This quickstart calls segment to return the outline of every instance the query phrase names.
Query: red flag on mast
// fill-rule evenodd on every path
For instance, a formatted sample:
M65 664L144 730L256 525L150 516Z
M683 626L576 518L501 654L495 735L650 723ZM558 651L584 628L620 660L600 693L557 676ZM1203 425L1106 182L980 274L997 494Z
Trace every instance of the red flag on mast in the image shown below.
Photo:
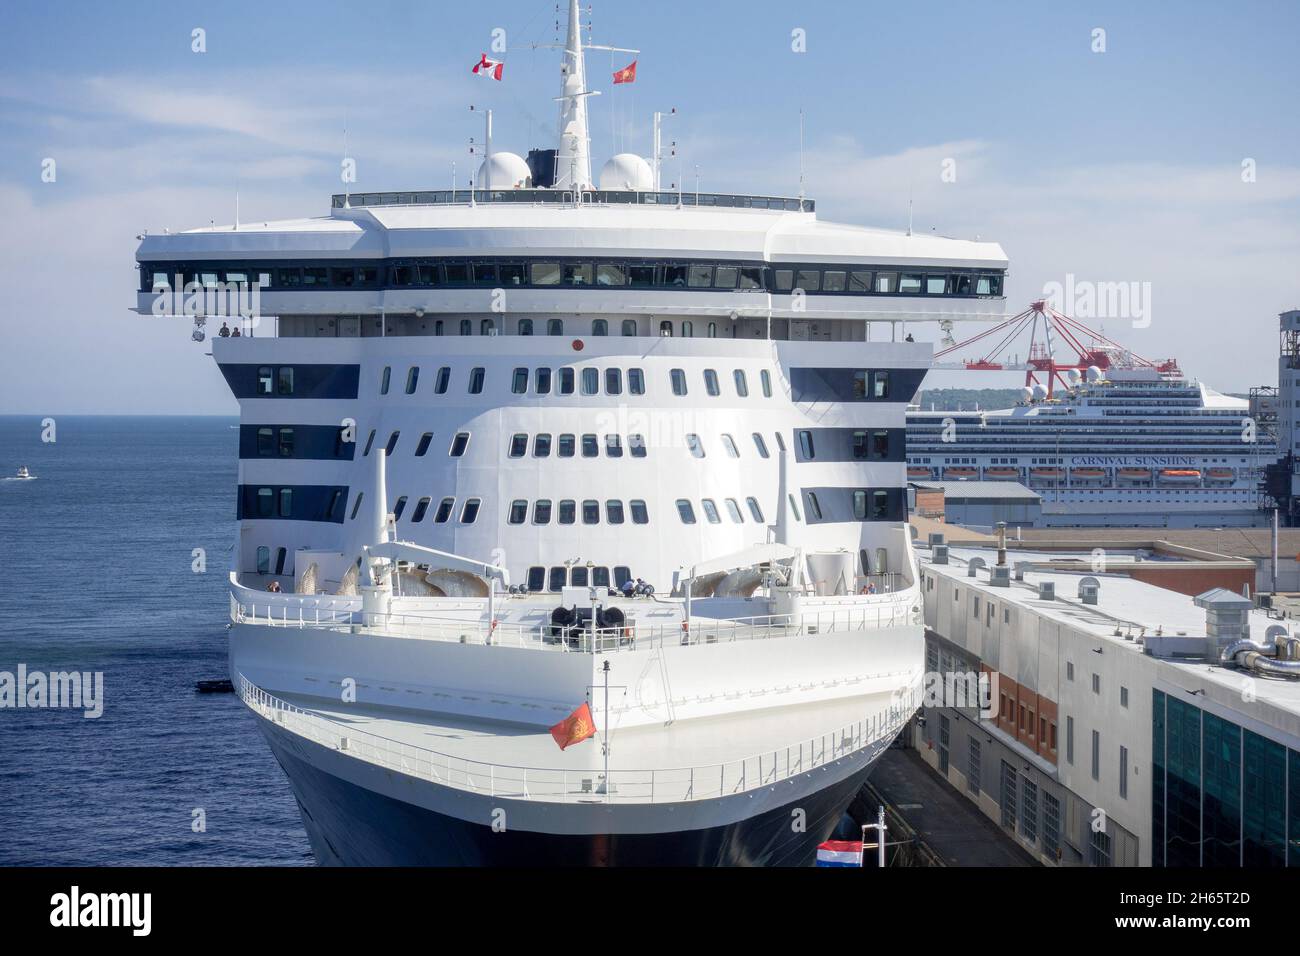
M618 71L613 74L613 83L618 84L635 82L636 76L637 61L635 59L630 65Z
M562 751L571 745L579 743L594 736L596 732L594 721L588 704L584 701L569 717L549 728L551 734Z

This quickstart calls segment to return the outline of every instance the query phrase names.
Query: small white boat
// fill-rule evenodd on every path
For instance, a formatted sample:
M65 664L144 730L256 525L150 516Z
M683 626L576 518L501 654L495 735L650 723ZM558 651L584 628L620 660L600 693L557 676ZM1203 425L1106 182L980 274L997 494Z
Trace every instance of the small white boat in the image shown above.
M27 466L20 466L17 471L16 479L30 479L35 477L31 475Z

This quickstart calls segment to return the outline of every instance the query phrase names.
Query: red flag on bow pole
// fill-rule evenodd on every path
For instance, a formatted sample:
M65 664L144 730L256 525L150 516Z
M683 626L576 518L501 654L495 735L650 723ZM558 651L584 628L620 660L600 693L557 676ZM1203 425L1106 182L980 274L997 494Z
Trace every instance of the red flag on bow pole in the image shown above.
M571 715L555 725L549 728L551 735L562 751L571 745L579 743L594 736L596 732L594 721L588 704L584 701Z
M613 83L618 84L635 82L636 76L637 61L635 59L631 64L613 74Z

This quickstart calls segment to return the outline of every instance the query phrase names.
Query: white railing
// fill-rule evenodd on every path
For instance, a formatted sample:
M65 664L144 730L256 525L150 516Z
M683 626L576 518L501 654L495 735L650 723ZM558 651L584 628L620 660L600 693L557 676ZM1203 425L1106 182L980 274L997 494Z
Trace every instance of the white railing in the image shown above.
M276 698L238 674L237 689L244 702L259 715L287 731L360 760L439 785L496 797L548 802L666 803L718 798L735 795L793 777L869 749L872 759L883 750L917 710L920 689L914 684L895 703L871 716L821 735L738 760L695 767L642 770L612 769L607 782L601 769L572 770L488 764L403 743L344 724Z
M233 623L275 627L340 629L366 628L366 632L466 644L480 644L585 653L609 653L621 650L653 649L668 645L695 645L816 635L824 633L868 630L920 624L919 615L912 610L911 600L901 601L894 597L790 615L768 615L735 619L692 618L689 623L674 619L672 624L652 624L631 620L625 627L576 629L564 634L553 634L549 620L526 624L505 623L491 626L481 620L463 620L428 614L390 613L372 622L354 605L333 608L314 601L309 605L293 599L244 600L230 592L230 615Z

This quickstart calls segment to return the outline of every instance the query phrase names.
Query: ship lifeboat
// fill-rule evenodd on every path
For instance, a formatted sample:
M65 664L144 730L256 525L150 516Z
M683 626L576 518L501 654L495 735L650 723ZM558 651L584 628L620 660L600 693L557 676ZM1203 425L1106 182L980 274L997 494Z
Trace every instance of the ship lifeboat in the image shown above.
M932 477L932 471L929 467L910 466L907 470L908 479L928 479Z
M1075 468L1071 470L1071 480L1079 482L1096 482L1105 480L1106 476L1106 470L1098 468Z
M1164 483L1182 484L1199 483L1203 474L1199 470L1191 469L1161 469L1159 476L1160 481Z
M1236 476L1234 470L1230 468L1211 468L1206 473L1207 480L1215 482L1230 482L1234 480Z
M1132 482L1150 481L1152 476L1151 470L1144 468L1120 468L1117 472L1117 478L1123 481Z
M963 480L978 478L978 470L970 467L952 467L944 469L943 474L945 479L956 480Z
M996 466L983 469L985 478L999 480L1014 480L1020 478L1020 472L1018 468L1005 466Z
M1063 469L1057 468L1035 468L1030 471L1031 479L1037 481L1059 481L1064 479L1065 473Z

